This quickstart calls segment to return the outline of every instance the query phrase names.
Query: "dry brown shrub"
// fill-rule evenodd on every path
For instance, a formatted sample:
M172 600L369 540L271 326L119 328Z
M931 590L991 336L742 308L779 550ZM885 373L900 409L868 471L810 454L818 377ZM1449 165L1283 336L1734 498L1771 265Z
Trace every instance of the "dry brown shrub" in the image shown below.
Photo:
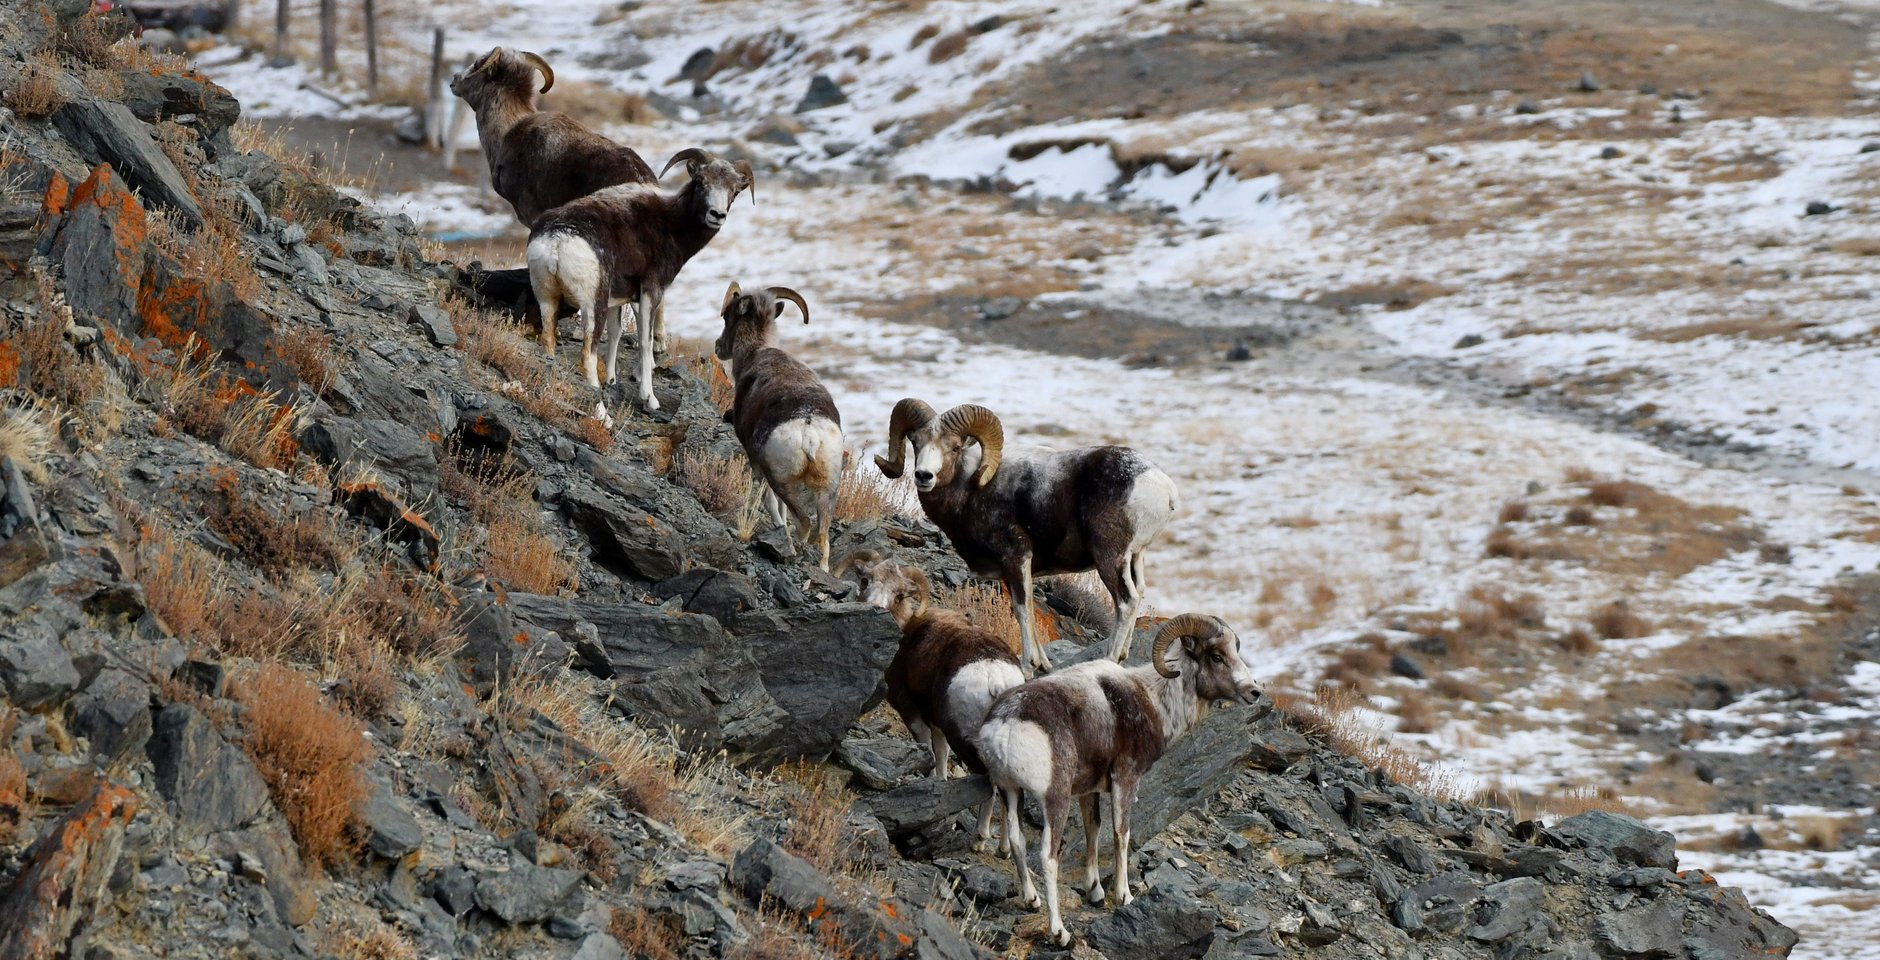
M939 64L954 58L964 51L971 39L970 31L962 29L945 35L937 39L929 51L928 59L931 64Z
M1485 540L1484 549L1485 556L1493 558L1527 559L1531 554L1526 546L1514 535L1513 531L1504 526L1497 526Z
M1608 786L1592 787L1575 787L1539 798L1538 805L1542 811L1559 818L1565 818L1588 812L1600 811L1626 814L1630 815L1634 813L1612 787Z
M545 533L531 511L528 516L502 515L489 524L484 562L486 575L522 592L555 595L572 588L577 580L574 564L561 554L558 544Z
M207 217L199 227L185 226L174 213L166 209L157 209L147 215L147 225L152 243L180 263L186 276L207 282L225 284L243 301L253 303L261 299L263 292L262 282L244 245L239 227L228 217ZM193 164L181 162L178 169L193 170Z
M1387 641L1381 634L1369 633L1357 638L1337 653L1322 675L1322 681L1363 689L1371 679L1379 676L1388 670L1391 656Z
M1596 653L1601 649L1599 643L1587 629L1582 627L1575 627L1560 636L1558 642L1561 648L1566 651L1578 655L1590 655Z
M589 417L581 419L577 425L576 432L582 441L598 453L605 455L611 451L615 443L614 433L600 419Z
M305 860L318 869L347 861L359 847L354 831L355 809L365 794L360 769L370 753L361 723L330 706L321 695L297 670L264 663L233 687L234 698L244 705L243 724L247 732L243 745L269 787L274 803L285 817Z
M1595 610L1589 621L1590 629L1599 637L1607 640L1622 639L1634 639L1649 635L1654 628L1649 621L1632 612L1624 600L1615 600Z
M367 932L347 934L335 948L335 955L342 960L418 960L419 952L398 930L381 923Z
M209 525L263 572L278 579L298 570L309 569L336 572L352 552L343 541L332 518L323 514L290 517L280 506L257 503L242 489L238 476L232 471L223 471L215 482L222 499L221 510L210 514Z
M1524 501L1515 500L1505 502L1500 509L1498 516L1498 523L1505 524L1516 523L1527 519L1528 513L1528 504Z
M941 27L936 23L929 23L918 29L911 39L909 50L916 49L921 45L939 34Z
M1598 520L1591 510L1584 506L1576 505L1568 509L1564 517L1564 523L1568 526L1598 526Z
M705 508L714 515L723 518L745 509L753 483L748 463L741 457L731 459L718 456L707 451L691 450L683 453L676 459L675 472L679 483L694 493Z
M819 768L802 760L779 768L780 778L798 787L786 796L785 803L789 818L782 845L827 874L846 874L852 872L856 864L856 838L847 824L847 816L853 808L855 796L844 788L832 785Z
M298 326L282 333L276 342L283 360L301 382L316 394L324 394L332 385L335 375L333 365L335 346L331 336L324 331L308 326Z
M141 538L135 550L137 580L144 587L146 604L178 637L209 639L218 620L218 610L224 601L223 572L220 564L195 544L175 539L167 530L144 521L140 526Z
M434 580L417 576L395 567L387 566L363 577L353 598L353 608L371 636L382 642L396 653L408 657L422 657L448 654L461 645L464 639L453 618L450 598Z
M969 581L958 588L936 596L935 605L962 613L974 625L1000 638L1015 655L1022 652L1022 636L1018 621L1013 612L1007 591L1001 584L979 581ZM1056 622L1047 612L1047 605L1033 602L1033 637L1041 644L1049 644L1058 638Z
M1438 719L1428 700L1415 690L1407 692L1401 697L1397 711L1398 719L1397 731L1401 733L1422 734L1434 732Z
M66 104L66 99L60 90L57 81L60 71L56 60L45 54L39 54L25 61L12 87L7 91L5 99L7 106L23 119L38 119L50 116Z
M10 706L0 705L0 844L10 843L25 813L26 779L24 769L11 745L11 737L14 719Z
M5 337L0 339L0 385L20 386L41 397L75 409L87 409L101 399L105 381L104 370L98 362L82 357L65 335L74 323L71 310L46 273L34 266L37 315L24 319L21 324L5 331Z
M1792 818L1791 825L1798 835L1803 848L1815 851L1833 851L1841 849L1844 829L1848 826L1847 820L1839 816L1808 815Z
M607 930L629 956L641 960L680 960L688 943L682 924L676 915L668 913L657 913L641 908L625 907L615 910Z
M1619 481L1602 481L1594 483L1587 488L1584 498L1595 506L1610 507L1622 507L1630 505L1638 485Z
M44 484L48 478L47 470L54 447L53 439L62 417L44 403L26 402L17 407L0 408L0 458L12 460L28 478Z
M1461 794L1461 785L1453 773L1443 768L1429 764L1391 746L1378 721L1362 715L1357 708L1363 704L1363 698L1353 689L1331 685L1322 685L1315 689L1311 703L1302 703L1290 697L1274 696L1276 705L1295 719L1302 730L1323 740L1334 749L1363 763L1387 779L1402 784L1439 800L1453 799Z
M603 761L581 768L596 784L610 791L621 803L652 818L670 822L682 810L674 793L677 784L675 747L633 724L608 716L599 703L565 676L522 676L503 693L509 707L536 711Z
M870 466L859 466L864 460L849 453L845 458L843 472L837 494L835 513L836 519L848 522L885 519L892 516L913 515L917 503L909 479L905 476L897 480L889 480Z

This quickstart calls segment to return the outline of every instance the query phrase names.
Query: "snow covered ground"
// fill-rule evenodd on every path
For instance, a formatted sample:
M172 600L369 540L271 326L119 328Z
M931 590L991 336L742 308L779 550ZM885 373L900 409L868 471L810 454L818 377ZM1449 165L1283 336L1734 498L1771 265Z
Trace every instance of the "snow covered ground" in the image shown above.
M813 72L840 76L849 103L802 116L797 145L745 144L761 160L758 195L681 277L668 298L675 335L708 338L725 281L788 283L810 297L816 322L784 335L832 384L857 449L879 450L889 409L901 396L991 405L1016 444L1132 443L1177 477L1185 505L1148 567L1152 612L1217 611L1239 624L1264 675L1299 685L1316 677L1328 651L1411 616L1458 610L1480 584L1539 593L1550 622L1578 622L1618 598L1656 625L1648 636L1602 643L1575 675L1541 679L1447 714L1431 733L1398 738L1479 783L1532 790L1596 784L1614 768L1653 759L1575 720L1653 654L1709 636L1787 639L1810 627L1844 576L1880 570L1880 350L1871 257L1880 250L1874 116L1707 118L1699 103L1682 104L1676 131L1655 139L1599 139L1626 109L1543 102L1534 114L1493 93L1459 119L1512 131L1428 145L1359 108L1320 105L1022 125L982 90L1099 37L1149 37L1176 27L1179 4L934 2L896 11L834 3L648 3L626 16L603 0L456 3L438 8L452 25L451 58L499 44L542 51L562 78L685 98L689 84L668 82L697 48L764 44L763 62L710 81L725 112L612 131L652 158L693 143L732 143L766 115L791 112ZM1369 288L1420 289L1408 302L1325 314L1302 338L1245 363L1129 364L963 339L942 325L881 321L877 305L907 295L998 290L1015 277L1042 278L1039 304L1123 304L1177 322L1214 323L1169 293L1316 299ZM1487 556L1498 513L1509 501L1561 504L1591 476L1633 481L1689 504L1731 507L1774 553L1747 545L1671 575ZM1858 842L1844 850L1707 850L1684 855L1804 932L1796 957L1850 960L1880 951L1880 849ZM1831 716L1800 721L1755 692L1696 719L1726 731L1692 749L1746 752L1826 734L1809 724L1880 718L1880 673L1861 663ZM385 117L342 88L346 108L306 89L307 73L213 51L202 63L257 116ZM380 198L443 235L513 231L506 206L454 182ZM1660 796L1636 799L1679 836L1728 835L1769 816L1684 809ZM1488 397L1468 375L1565 394L1593 415L1572 417ZM1676 423L1672 435L1754 446L1725 468L1682 455L1638 422ZM1312 158L1276 172L1237 174L1227 154L1253 148ZM945 185L1003 182L1009 196L954 192ZM933 45L963 30L964 50L937 60ZM416 47L427 24L409 11L401 24ZM792 187L775 167L822 174ZM1386 729L1394 703L1384 694L1371 702Z

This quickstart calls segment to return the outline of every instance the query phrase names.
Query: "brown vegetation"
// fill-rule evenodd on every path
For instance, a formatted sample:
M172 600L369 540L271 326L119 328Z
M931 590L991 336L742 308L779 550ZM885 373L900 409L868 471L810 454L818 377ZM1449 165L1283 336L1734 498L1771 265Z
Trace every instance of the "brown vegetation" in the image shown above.
M972 36L967 30L961 29L937 38L930 49L928 57L930 63L938 64L954 58L964 51Z
M1615 600L1595 610L1590 619L1589 627L1599 637L1607 640L1622 639L1634 639L1649 635L1653 628L1650 622L1631 611L1624 600Z
M870 466L859 466L866 461L851 454L845 454L844 468L837 494L835 513L836 519L847 522L884 519L893 516L906 516L915 513L917 505L909 479L889 480Z
M720 457L707 451L690 450L683 453L676 459L674 473L679 483L694 493L708 512L723 519L746 509L753 484L750 468L742 456L731 458Z
M209 513L209 526L238 550L246 560L270 576L280 578L297 570L312 569L335 572L351 552L343 543L331 516L317 513L291 517L281 505L257 503L241 489L238 475L227 469L216 476L215 485L221 497L220 510Z
M353 828L355 811L364 793L360 767L369 754L360 723L332 708L307 680L293 669L265 663L232 687L235 698L247 708L242 718L247 734L243 745L268 785L273 800L286 819L305 860L318 867L332 866L350 859L358 844Z
M19 116L26 119L38 119L49 117L65 105L66 99L59 89L57 78L60 72L56 61L44 54L39 54L23 62L18 75L5 97L6 105Z
M333 365L335 345L331 336L325 332L310 326L296 326L281 332L275 340L283 361L301 382L316 394L324 394L331 386L336 374Z

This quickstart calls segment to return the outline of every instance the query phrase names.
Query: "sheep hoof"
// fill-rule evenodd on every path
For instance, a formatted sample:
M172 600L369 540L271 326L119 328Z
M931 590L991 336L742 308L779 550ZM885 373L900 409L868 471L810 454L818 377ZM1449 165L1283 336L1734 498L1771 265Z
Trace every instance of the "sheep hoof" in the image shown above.
M1126 890L1125 890L1119 899L1119 906L1126 906L1134 902L1135 897Z
M1024 895L1022 901L1025 907L1029 909L1042 909L1043 905L1043 900L1041 896L1034 891Z
M993 838L989 837L980 837L975 840L972 845L973 852L980 854L988 854L992 853L995 847Z
M1060 926L1052 932L1052 938L1059 946L1068 947L1071 943L1071 935L1068 929Z
M1085 897L1086 902L1094 906L1101 906L1104 902L1105 896L1105 892L1100 882L1091 886Z
M642 409L648 412L654 412L659 410L660 406L657 397L650 395L641 398L641 403Z

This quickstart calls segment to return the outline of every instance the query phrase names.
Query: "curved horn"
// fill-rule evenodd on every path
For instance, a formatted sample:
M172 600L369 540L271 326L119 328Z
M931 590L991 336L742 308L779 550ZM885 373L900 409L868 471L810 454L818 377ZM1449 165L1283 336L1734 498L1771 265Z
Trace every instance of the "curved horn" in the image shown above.
M684 148L672 156L658 176L661 180L672 167L682 162L690 162L709 163L712 158L710 154L697 147Z
M874 564L880 560L881 556L877 551L866 548L860 548L851 551L840 558L832 569L832 574L839 577L845 575L849 572L862 566Z
M768 292L775 297L793 302L798 306L803 315L803 322L808 325L809 319L809 314L807 305L803 297L798 293L790 288L778 286L768 287Z
M908 433L924 428L938 416L931 406L916 398L904 398L896 404L891 414L889 429L889 452L891 459L876 455L875 461L882 474L890 479L898 479L904 472L905 440Z
M538 54L527 51L519 51L519 55L542 73L544 82L538 93L546 93L552 88L555 78L554 72L547 62Z
M742 176L745 188L749 191L752 204L755 205L754 175L750 162L740 160L733 164L734 169Z
M964 404L951 409L942 418L942 428L977 440L982 448L982 460L976 478L976 484L982 487L990 482L1002 461L1003 431L998 417L987 408L976 404Z
M1151 653L1151 662L1160 675L1171 678L1180 676L1180 671L1171 669L1164 659L1167 649L1175 640L1187 637L1206 639L1218 636L1221 631L1220 620L1211 616L1190 613L1177 616L1166 622L1159 630L1155 638Z
M929 597L931 593L931 584L926 574L918 567L907 566L902 568L909 580L913 585L917 602L917 606L914 612L915 617L925 613L928 608Z
M732 281L728 287L721 305L721 316L725 311L737 296L742 292L740 286L736 281Z

